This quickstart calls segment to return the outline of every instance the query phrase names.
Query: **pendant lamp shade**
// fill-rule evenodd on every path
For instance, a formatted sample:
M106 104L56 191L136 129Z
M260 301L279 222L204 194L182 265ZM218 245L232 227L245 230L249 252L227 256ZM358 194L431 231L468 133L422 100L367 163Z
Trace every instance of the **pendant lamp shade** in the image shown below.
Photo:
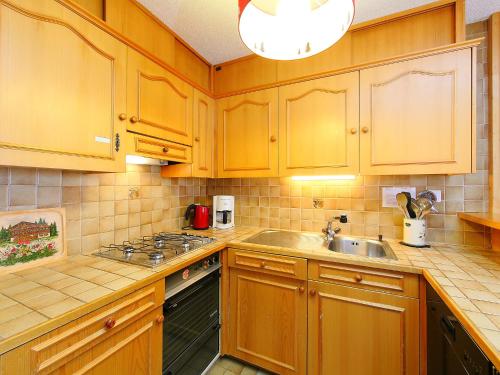
M239 30L241 38L245 45L256 54L270 59L283 60L291 60L305 58L321 52L334 44L345 34L352 23L355 9L354 0L239 0Z

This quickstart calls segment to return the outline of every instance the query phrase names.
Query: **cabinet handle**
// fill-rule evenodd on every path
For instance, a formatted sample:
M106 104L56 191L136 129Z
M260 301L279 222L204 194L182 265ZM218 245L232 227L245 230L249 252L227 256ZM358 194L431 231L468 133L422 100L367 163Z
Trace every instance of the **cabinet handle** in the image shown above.
M276 143L277 139L275 136L271 136L270 139L270 141L274 143L275 141Z
M361 274L356 274L354 278L356 282L361 282L363 279Z
M167 147L163 147L162 152L164 153L168 153L169 152L169 148Z
M368 133L369 132L369 128L365 126L365 127L362 128L362 132L364 133Z
M300 286L299 288L299 292L302 293L304 293L305 289L303 286Z
M116 320L112 318L108 319L105 323L105 327L108 329L112 329L115 326L116 322Z
M137 116L133 116L130 118L130 122L133 123L137 123L139 121Z
M350 129L351 134L355 135L357 133L357 129L355 128L351 128L351 131Z
M119 119L119 120L123 121L127 119L127 115L124 113L120 113L118 117Z
M200 137L197 136L197 138L196 136L194 140L197 142L201 141L200 140Z
M164 320L164 315L160 315L155 319L157 320L155 320L157 324L161 324Z
M316 290L315 289L311 289L309 292L310 296L315 296L316 294Z
M266 266L266 264L263 260L260 264L261 269L262 268L265 268Z

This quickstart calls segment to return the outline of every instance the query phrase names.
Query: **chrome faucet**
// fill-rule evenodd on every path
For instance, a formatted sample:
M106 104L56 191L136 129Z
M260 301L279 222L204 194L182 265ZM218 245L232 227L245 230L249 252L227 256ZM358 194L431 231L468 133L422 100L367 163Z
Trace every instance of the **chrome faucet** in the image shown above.
M322 229L322 231L325 235L327 241L331 241L334 239L335 235L339 233L342 229L339 227L333 228L333 223L334 221L338 221L341 223L347 223L347 215L342 215L340 216L332 217L332 219L327 222L327 227Z

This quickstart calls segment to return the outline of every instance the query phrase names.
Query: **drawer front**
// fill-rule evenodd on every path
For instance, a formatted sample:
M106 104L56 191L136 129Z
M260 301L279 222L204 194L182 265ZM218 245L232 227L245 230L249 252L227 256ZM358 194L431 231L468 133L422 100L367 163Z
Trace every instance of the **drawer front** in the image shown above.
M105 340L127 328L131 324L154 311L164 302L164 283L161 281L154 284L147 286L100 309L78 319L74 322L40 338L31 348L32 364L37 373L44 374L52 373L95 347Z
M192 148L189 146L185 146L180 144L158 140L153 138L137 136L134 136L134 149L135 153L148 157L173 161L177 161L187 163L192 163Z
M307 280L307 260L305 259L262 253L237 249L229 249L228 253L229 257L229 267L251 270L257 270L261 272L303 280Z
M406 274L394 271L380 270L373 268L343 264L319 261L310 261L308 269L309 279L351 286L355 286L360 288L388 293L418 298L419 294L418 279L417 275Z

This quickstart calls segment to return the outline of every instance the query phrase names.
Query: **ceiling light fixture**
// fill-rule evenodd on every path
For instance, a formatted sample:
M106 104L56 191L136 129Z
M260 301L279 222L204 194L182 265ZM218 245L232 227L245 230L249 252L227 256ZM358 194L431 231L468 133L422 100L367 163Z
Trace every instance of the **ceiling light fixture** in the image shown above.
M347 31L353 20L355 7L354 0L239 0L239 30L241 38L245 45L255 53L266 58L280 60L294 60L308 57L318 53L328 48L337 42Z

